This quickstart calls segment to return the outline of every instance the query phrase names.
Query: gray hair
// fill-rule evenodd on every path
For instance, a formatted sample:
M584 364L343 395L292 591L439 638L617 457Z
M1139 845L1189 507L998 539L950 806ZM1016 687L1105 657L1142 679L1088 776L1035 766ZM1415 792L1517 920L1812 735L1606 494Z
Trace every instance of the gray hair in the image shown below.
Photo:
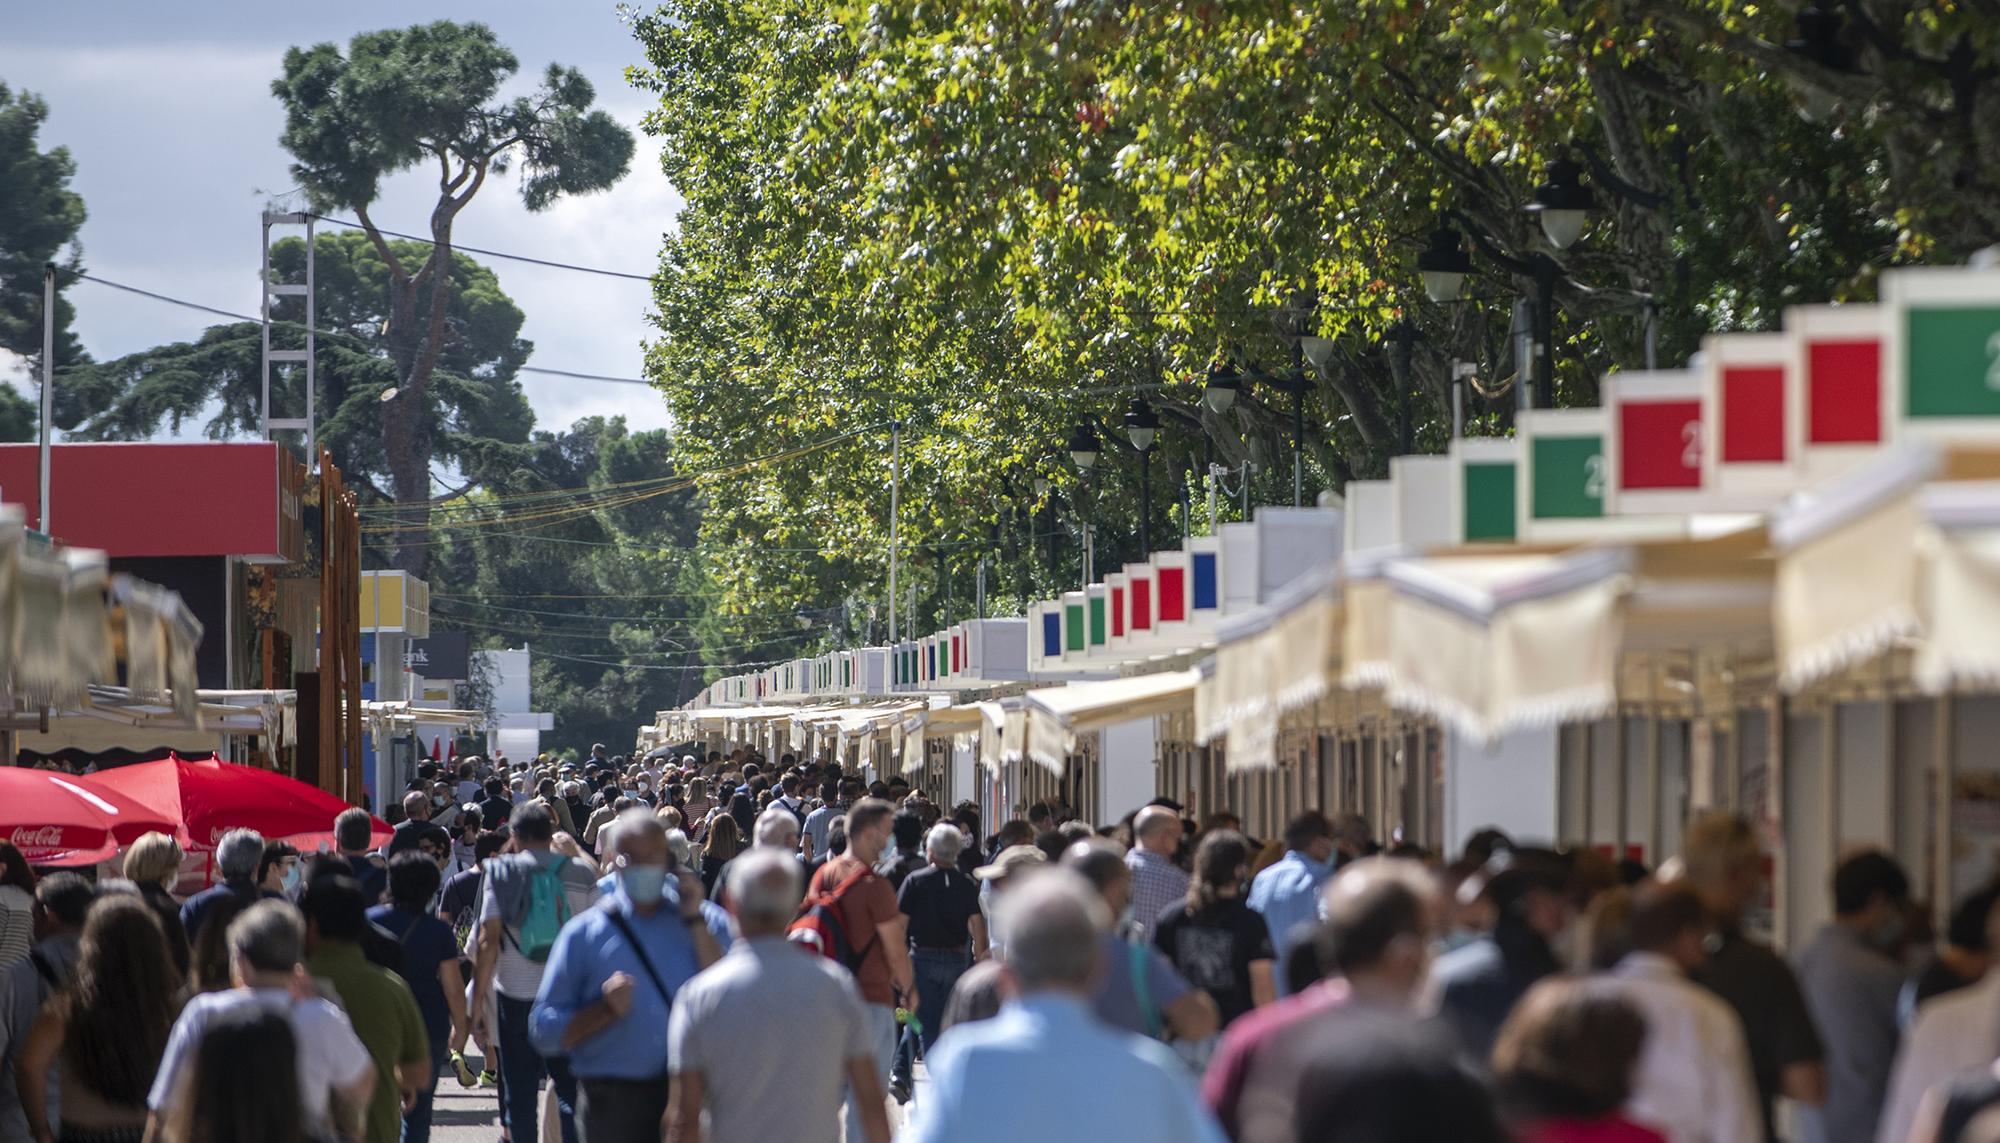
M954 824L942 822L929 829L925 842L925 852L931 861L942 866L951 866L956 862L965 845L964 834Z
M1064 988L1080 990L1088 987L1097 968L1099 935L1108 929L1111 919L1102 898L1082 876L1064 868L1039 873L997 899L995 925L1006 934L1007 966L1024 991Z
M754 923L781 924L790 920L796 915L802 896L802 876L798 861L788 853L774 848L755 848L732 860L725 869L726 885L732 907L740 919Z
M1130 870L1125 862L1123 853L1116 843L1103 838L1091 838L1072 843L1062 854L1061 866L1078 874L1101 896L1130 876Z
M242 959L249 967L257 971L287 973L292 971L300 961L304 936L304 923L300 912L288 902L268 899L256 903L237 916L229 925L226 935L231 954Z
M797 848L800 832L797 818L787 810L777 806L769 807L756 819L754 831L754 845L758 847Z
M667 846L677 865L685 868L693 865L692 844L687 834L682 829L671 829L666 832Z
M237 880L250 879L256 876L262 858L265 842L261 834L254 830L241 828L226 832L216 847L215 858L218 869L224 880Z
M617 847L623 849L631 837L648 836L658 841L663 845L667 844L668 838L666 827L650 810L640 807L621 812L609 828L613 829Z

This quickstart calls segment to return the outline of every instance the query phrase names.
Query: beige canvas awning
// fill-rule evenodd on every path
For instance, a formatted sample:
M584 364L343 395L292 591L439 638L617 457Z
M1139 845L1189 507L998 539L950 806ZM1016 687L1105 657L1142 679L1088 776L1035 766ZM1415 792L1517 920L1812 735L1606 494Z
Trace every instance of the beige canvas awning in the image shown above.
M1039 689L1023 695L1026 717L1026 757L1060 776L1077 735L1134 720L1192 709L1199 673L1193 669Z
M1204 670L1195 708L1197 741L1204 743L1226 735L1231 768L1276 765L1275 748L1280 723L1288 713L1309 706L1340 685L1340 653L1344 610L1340 567L1329 564L1302 575L1267 604L1220 627L1212 669Z
M1776 618L1780 685L1790 693L1810 688L1906 646L1911 649L1910 675L1918 688L1932 692L2000 683L2000 479L2000 453L1914 447L1887 454L1817 496L1780 515L1772 533L1779 552Z

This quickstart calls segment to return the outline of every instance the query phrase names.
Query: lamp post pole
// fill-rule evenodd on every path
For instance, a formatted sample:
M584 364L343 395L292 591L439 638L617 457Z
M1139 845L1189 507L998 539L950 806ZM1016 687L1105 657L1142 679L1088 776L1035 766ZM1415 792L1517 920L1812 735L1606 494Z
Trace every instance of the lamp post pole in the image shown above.
M39 447L39 498L38 529L46 535L54 536L51 524L51 464L52 440L53 372L55 339L57 266L53 261L45 263L44 282L44 329L40 402Z

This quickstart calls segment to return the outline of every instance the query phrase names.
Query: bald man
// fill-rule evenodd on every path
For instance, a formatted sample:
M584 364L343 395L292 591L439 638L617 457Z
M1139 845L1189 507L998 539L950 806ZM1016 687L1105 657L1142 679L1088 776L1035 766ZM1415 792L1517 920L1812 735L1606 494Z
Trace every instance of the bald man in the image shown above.
M1124 859L1132 872L1132 892L1128 936L1137 943L1150 944L1153 927L1165 911L1185 905L1189 887L1189 876L1173 862L1183 836L1183 824L1175 812L1163 806L1147 806L1136 815L1133 826L1134 844Z

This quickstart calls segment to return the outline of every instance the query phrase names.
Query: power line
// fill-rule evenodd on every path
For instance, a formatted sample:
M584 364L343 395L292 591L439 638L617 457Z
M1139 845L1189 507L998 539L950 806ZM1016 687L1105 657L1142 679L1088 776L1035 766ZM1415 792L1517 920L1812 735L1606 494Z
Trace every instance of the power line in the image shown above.
M180 307L237 321L261 324L263 319L160 293L81 272L74 272L75 278ZM520 364L515 371L592 381L637 385L650 387L651 383L642 378L619 377ZM320 336L336 337L351 336L336 330L326 329L314 331ZM272 323L303 328L303 323L282 320Z
M463 245L453 241L450 250L546 267L621 279L657 283L661 280L657 276L568 263L530 256ZM375 233L388 237L434 246L438 243L432 238L375 227ZM370 228L358 222L322 215L314 214L309 217L338 226L364 231Z

